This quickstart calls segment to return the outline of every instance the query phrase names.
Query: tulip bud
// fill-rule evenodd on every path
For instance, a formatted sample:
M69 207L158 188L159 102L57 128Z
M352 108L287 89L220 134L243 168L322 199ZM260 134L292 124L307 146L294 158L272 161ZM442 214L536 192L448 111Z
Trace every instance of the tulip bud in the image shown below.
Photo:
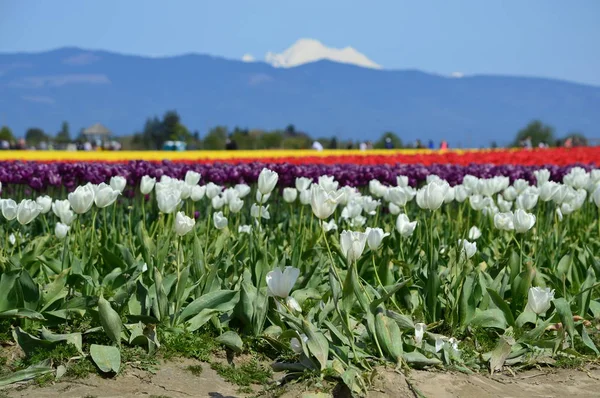
M51 209L52 205L52 200L49 196L45 195L46 196L41 196L36 199L36 203L41 206L41 214L44 214L48 213Z
M379 228L367 228L365 232L367 236L367 243L370 249L374 251L378 249L383 239L391 234L387 233L384 233L383 229Z
M298 191L294 188L289 188L285 187L283 191L283 198L285 202L289 203L293 203L296 199L298 195Z
M417 225L417 221L410 222L409 218L406 214L402 213L403 214L399 214L396 223L396 229L400 234L404 238L410 237L413 233Z
M221 211L213 213L213 221L215 228L221 230L227 227L228 223L228 222L227 218L222 215L224 214Z
M60 222L58 222L55 227L55 234L57 238L61 240L65 238L67 235L70 229L70 227Z
M448 182L443 181L433 181L428 184L417 192L417 203L419 207L423 209L427 209L433 211L439 209L443 203L445 198L446 192L449 188Z
M115 190L120 192L118 193L122 193L125 187L126 187L127 181L124 177L120 176L113 176L110 180L109 185Z
M263 168L258 178L258 191L263 195L267 195L271 193L275 187L278 181L278 177L279 177L277 173L266 168Z
M235 198L229 202L229 208L232 213L238 213L243 208L244 202L242 199L238 198Z
M191 189L190 197L192 201L196 202L200 200L205 196L206 190L206 186L204 186L194 185Z
M185 183L189 186L195 186L198 184L201 177L201 174L193 171L189 169L186 173L185 178Z
M163 189L157 190L156 195L157 202L159 210L163 213L168 214L172 213L178 206L181 202L181 192L173 188L167 188Z
M0 199L0 203L2 214L9 222L17 217L17 210L18 206L16 202L12 199Z
M472 243L466 240L459 239L458 241L458 245L460 248L460 252L465 254L467 258L468 259L469 259L474 256L477 251L476 241Z
M114 203L121 192L104 183L99 184L95 195L94 202L98 208L104 208Z
M351 262L357 260L362 254L364 250L367 239L367 234L362 232L350 231L345 231L341 232L340 239L340 243L342 252L350 263Z
M312 183L312 180L308 178L304 177L297 177L295 181L295 185L297 190L300 192L304 191L309 189Z
M95 193L94 192L94 188L88 185L78 187L72 192L68 194L68 200L74 212L78 214L83 214L89 211L94 202Z
M146 175L147 176L143 176L140 182L140 190L143 195L146 195L150 193L154 188L156 182L156 178L151 178L150 176Z
M536 221L535 215L528 213L521 209L515 211L513 218L513 222L514 228L517 233L522 233L526 232L531 229L534 225Z
M19 204L17 210L17 221L22 225L27 225L32 221L39 215L41 210L41 206L35 201L27 199L23 199Z
M526 308L538 315L544 315L551 305L551 301L554 297L554 291L549 288L531 287L528 292L528 300Z

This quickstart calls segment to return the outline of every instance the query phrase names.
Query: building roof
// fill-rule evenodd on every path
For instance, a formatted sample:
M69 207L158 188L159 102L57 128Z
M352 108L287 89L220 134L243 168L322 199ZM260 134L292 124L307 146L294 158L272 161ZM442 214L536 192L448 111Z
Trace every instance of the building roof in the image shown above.
M88 135L104 135L108 136L111 135L111 131L106 128L106 127L99 123L96 123L83 131L83 134Z

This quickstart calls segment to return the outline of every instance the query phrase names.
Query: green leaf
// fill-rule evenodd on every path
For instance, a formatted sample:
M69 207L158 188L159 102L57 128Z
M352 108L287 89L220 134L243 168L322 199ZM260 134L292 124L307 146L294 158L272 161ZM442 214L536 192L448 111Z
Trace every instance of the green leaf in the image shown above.
M17 343L23 351L28 357L36 353L36 351L48 351L52 349L55 345L55 343L48 341L40 339L24 331L20 327L16 327L13 331L13 337Z
M406 285L406 284L410 281L406 280L396 284L390 289L385 293L383 294L381 298L373 300L370 305L370 310L373 311L379 306L379 304L387 302L391 297L393 297L396 292Z
M401 329L406 330L412 330L415 328L413 320L410 316L402 314L400 314L390 310L386 310L386 315L395 321Z
M327 366L327 362L329 351L329 344L325 336L312 325L306 321L303 321L303 329L308 338L306 344L311 354L316 358L320 365L321 370L324 370Z
M10 372L4 375L0 375L0 387L6 386L15 383L29 380L34 379L43 375L53 372L53 368L50 366L49 362L43 362L43 363L31 366L25 369L18 371L14 372Z
M52 333L44 327L42 327L42 339L53 342L65 341L75 346L76 349L83 355L82 342L82 337L81 333L59 334L54 334Z
M236 332L232 331L227 331L219 336L216 340L218 342L237 353L241 352L243 348L243 343L240 337Z
M504 315L504 312L496 308L488 309L483 311L476 309L475 315L469 324L473 327L496 328L504 330L507 326L507 322Z
M560 278L564 277L568 272L571 264L571 255L569 254L565 254L561 259L558 264L557 266L556 275Z
M563 324L567 332L571 338L571 345L573 343L576 333L572 314L569 303L563 298L553 299L552 301Z
M55 302L67 296L68 292L65 287L67 279L70 269L66 269L56 276L53 282L48 285L42 290L41 299L43 306L41 310L42 312L46 310Z
M384 314L380 312L375 315L375 329L378 341L381 346L388 356L396 362L396 364L400 364L401 362L403 351L401 334L397 323L384 315Z
M116 344L120 346L121 340L122 322L118 313L111 307L110 303L101 296L98 301L98 306L99 316L100 322L105 332L110 339Z
M490 288L488 288L487 291L495 305L503 312L505 318L508 325L512 326L516 326L515 321L510 308L506 302L502 298L499 294Z
M232 290L218 290L206 294L198 298L186 306L183 310L180 317L185 321L198 314L205 309L213 309L218 311L216 312L224 312L232 310L238 302L240 297L240 292Z
M581 324L581 335L583 343L594 352L597 356L600 355L600 353L597 348L596 346L589 336L586 330L585 325Z
M46 320L43 315L31 310L22 308L18 308L16 309L8 310L0 313L0 318L24 318L28 319L41 320L41 321Z
M489 361L491 375L492 374L497 371L501 371L506 360L511 352L513 346L516 342L512 336L512 328L509 328L500 338L496 346L492 352Z
M521 313L517 318L516 321L516 325L520 328L522 328L526 323L530 323L534 325L536 324L537 319L537 315L533 312L527 309Z
M443 364L438 358L429 358L417 351L413 351L411 352L404 352L402 355L403 359L408 363L416 367L429 366L433 366Z
M113 346L106 346L102 345L92 344L90 347L90 354L92 359L97 366L102 372L107 373L112 372L117 374L120 368L121 358L120 352L118 348Z
M13 290L15 284L19 277L20 272L18 270L1 273L3 274L0 277L0 312L12 309L19 306L17 296Z

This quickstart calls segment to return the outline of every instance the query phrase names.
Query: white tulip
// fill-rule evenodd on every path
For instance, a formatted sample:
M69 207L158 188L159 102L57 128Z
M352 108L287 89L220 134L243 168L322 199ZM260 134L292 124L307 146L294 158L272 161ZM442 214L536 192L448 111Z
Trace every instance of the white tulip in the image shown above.
M514 225L513 218L514 216L512 212L505 212L503 213L498 213L494 215L494 224L497 229L509 231L514 229Z
M122 193L127 184L127 179L121 176L114 176L110 178L109 184L113 189L118 191Z
M420 347L426 330L426 324L422 323L416 323L414 326L415 328L414 336L415 344Z
M312 189L308 189L306 190L300 191L299 196L300 203L303 205L307 205L311 204L312 193Z
M402 175L398 175L396 178L398 188L399 187L407 187L409 182L409 180L407 176Z
M557 217L559 222L562 222L563 220L563 215L560 207L557 207L555 210Z
M409 198L409 196L405 189L401 187L393 187L388 190L387 200L391 203L395 204L397 206L401 207L405 206Z
M270 215L268 211L268 206L260 206L256 204L252 204L251 209L251 216L255 218L257 218L261 217L265 219L270 219Z
M388 207L389 213L393 215L397 215L400 214L401 210L401 208L397 206L397 205L393 203L389 203Z
M293 203L296 199L298 195L298 191L294 188L285 187L283 191L283 198L285 202L289 203Z
M266 276L266 280L268 291L268 295L285 299L289 296L300 274L300 269L293 267L287 265L283 271L279 268L275 268L274 270L269 272Z
M515 200L518 194L518 193L514 186L510 186L504 190L502 194L503 198L508 201L512 201L511 202Z
M455 199L455 191L454 187L449 187L446 192L444 199L444 203L450 203L454 201Z
M462 184L469 192L474 194L478 193L479 185L479 178L476 177L471 175L465 175L463 178Z
M335 221L336 220L331 219L329 222L321 221L322 228L326 231L324 232L328 232L339 229L338 228L338 227Z
M249 225L240 225L238 228L238 233L243 233L250 234L252 229L253 228Z
M49 212L51 210L52 206L52 200L49 196L45 195L46 196L40 196L36 198L36 202L41 208L41 214L45 214Z
M16 243L16 238L14 234L12 233L10 234L8 239L10 244L14 246Z
M309 189L312 183L312 179L304 177L297 177L295 180L295 186L298 191L301 192Z
M175 189L162 189L156 191L156 198L159 210L163 213L170 214L175 211L181 202L181 192Z
M225 204L225 202L224 198L219 195L214 197L213 197L211 201L211 205L214 209L218 210L222 208Z
M528 213L521 209L515 211L513 218L513 222L514 228L517 233L522 233L526 232L531 229L534 225L536 221L535 215Z
M345 219L352 219L357 217L361 215L363 208L361 204L360 204L356 201L350 201L342 210L341 217Z
M140 182L140 192L144 195L150 194L149 193L153 190L156 183L156 178L151 177L147 175L143 176Z
M244 202L242 199L238 198L235 198L229 202L228 207L229 205L229 210L234 214L239 212L243 208Z
M376 213L377 207L381 204L381 200L376 200L369 196L363 196L361 201L362 207L365 213L369 214L370 215L375 215Z
M211 182L209 182L206 186L206 196L210 199L211 199L220 194L223 188L222 187Z
M516 198L515 204L518 209L529 210L533 209L536 205L538 200L539 195L525 192L521 194Z
M543 186L545 183L549 181L550 175L550 171L547 169L540 169L534 171L534 174L536 178L536 185L539 187Z
M365 248L366 243L367 239L367 234L362 232L352 231L348 231L344 230L341 234L340 239L340 243L342 252L349 262L357 260L362 254Z
M55 236L60 240L64 239L67 235L70 229L71 228L67 225L60 222L58 222L55 227Z
M410 221L407 215L403 213L398 215L396 222L396 229L400 234L404 238L410 237L413 233L416 227L417 221L410 222Z
M238 194L239 199L240 198L243 198L247 196L251 191L251 187L246 184L236 184L234 188Z
M513 186L516 191L517 195L521 193L526 189L529 187L529 182L523 179L518 179L513 182Z
M194 186L198 185L199 182L201 177L201 174L193 171L189 169L186 173L184 180L187 185L190 186Z
M325 191L329 193L337 190L339 183L335 180L333 176L331 176L323 175L318 178L318 185L322 187Z
M220 210L219 212L215 212L213 215L213 221L215 228L221 230L228 226L228 221L226 217L224 217L222 212Z
M584 169L580 167L573 167L568 174L563 177L563 183L575 189L580 189L585 188L589 184L590 178L590 174Z
M178 212L176 215L173 226L174 230L178 236L183 236L192 230L195 224L195 220L187 216L182 212Z
M311 207L316 217L322 220L326 219L333 214L337 206L339 198L341 197L341 194L338 195L337 192L327 192L320 184L314 185L314 183L311 187Z
M379 181L375 179L369 181L369 190L371 194L377 197L381 197L385 196L386 193L388 188L385 186Z
M256 194L256 201L261 204L263 204L267 202L271 195L270 193L265 195L264 195L259 191L257 189Z
M474 256L477 251L477 249L476 242L472 242L472 243L467 240L459 239L458 242L458 246L460 247L460 251L466 255L467 259L469 259Z
M0 199L0 203L2 214L9 222L17 217L17 210L18 206L16 202L12 199Z
M229 204L232 200L240 198L239 197L239 195L237 191L233 188L228 188L223 191L222 196L226 204Z
M600 186L598 186L594 191L591 197L598 208L600 208Z
M503 196L500 194L499 194L497 199L497 203L500 210L500 211L505 212L506 212L510 211L513 205L513 202L504 200Z
M195 202L196 202L200 200L205 196L206 192L206 186L202 185L202 186L198 185L194 185L191 189L190 196L191 200Z
M297 354L299 354L303 353L303 349L302 344L299 339L295 338L290 339L290 346L293 351ZM302 335L300 336L305 344L308 340L308 338L305 334L301 334Z
M551 305L551 301L554 297L555 292L549 288L531 287L528 292L528 301L525 308L539 315L544 315Z
M417 201L418 206L423 209L427 209L433 211L439 209L443 203L447 191L449 187L448 183L444 181L433 181L424 187L419 190L416 195Z
M472 227L471 227L468 233L468 238L471 240L477 240L481 235L481 230L475 226L474 226Z
M35 201L27 199L23 199L19 204L17 210L17 221L22 225L27 225L32 221L40 214L41 210L41 206Z
M90 210L94 202L95 193L94 192L94 188L88 185L78 187L72 192L68 194L68 200L74 212L78 214L84 214Z
M258 191L263 195L267 195L271 193L277 184L279 177L277 173L266 168L263 168L259 175L258 180Z
M377 250L381 244L382 240L386 237L390 235L390 233L384 233L383 229L379 228L372 228L368 227L365 232L367 236L367 243L370 249L373 251Z
M119 195L120 195L120 191L115 189L111 186L104 183L98 185L94 199L95 204L99 208L104 208L114 203Z
M469 190L463 185L456 185L454 188L454 192L455 200L460 203L464 202L469 196L470 194Z

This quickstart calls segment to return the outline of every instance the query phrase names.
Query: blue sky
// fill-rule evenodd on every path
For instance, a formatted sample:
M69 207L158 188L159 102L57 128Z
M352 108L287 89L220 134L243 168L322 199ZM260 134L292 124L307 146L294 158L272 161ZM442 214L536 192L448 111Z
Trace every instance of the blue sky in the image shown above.
M28 0L0 0L0 52L37 51L69 46L116 51L123 53L158 56L195 52L240 59L247 52L262 60L267 51L281 52L300 38L314 38L331 47L353 47L387 69L418 69L435 73L500 74L550 77L600 85L600 0L565 1L561 0L450 0L429 1L377 0L370 1L348 0L236 0L189 1L127 0Z

